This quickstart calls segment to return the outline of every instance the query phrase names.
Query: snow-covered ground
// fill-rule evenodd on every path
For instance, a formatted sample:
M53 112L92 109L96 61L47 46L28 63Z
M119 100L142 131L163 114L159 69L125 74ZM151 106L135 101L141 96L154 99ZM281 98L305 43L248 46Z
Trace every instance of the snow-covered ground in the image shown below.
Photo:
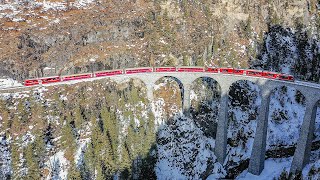
M33 15L36 15L36 10L40 10L40 12L45 12L50 10L59 11L63 11L68 9L69 8L78 8L78 9L87 7L89 5L95 2L95 0L76 0L72 2L62 1L41 1L33 0L17 1L9 2L7 0L3 1L0 1L0 18L9 18L13 20L11 21L25 21L25 19L18 16L22 13Z
M1 137L0 138L0 179L6 179L6 176L9 176L11 173L11 154L10 150L9 145L11 142L11 138L5 139L7 138Z
M318 107L317 110L315 123L315 127L314 131L315 137L314 141L320 141L320 107Z
M302 124L304 116L305 111L305 107L303 104L303 97L298 97L297 92L294 88L288 87L286 88L276 89L275 93L271 95L270 99L268 123L267 142L267 149L274 149L275 147L279 147L279 145L286 147L293 146L297 141L299 137L300 128ZM299 102L295 99L300 99L300 102Z
M7 79L0 79L0 89L4 88L13 87L22 86L22 84L17 81L10 78L5 78Z
M67 179L68 168L70 163L68 161L64 156L64 152L62 151L60 151L54 155L50 157L50 160L45 163L49 171L49 174L46 179L49 180L49 179L58 180L63 180Z
M288 158L277 158L275 159L271 158L266 160L265 163L265 167L264 169L259 176L251 174L247 170L240 174L236 179L241 180L262 180L279 179L279 177L285 170L288 176L290 170L292 159L294 158L290 157ZM314 180L320 179L320 172L317 172L317 168L319 171L320 167L320 159L316 160L318 161L309 164L303 169L302 173L303 179L307 179ZM310 173L311 168L316 169L314 173Z
M158 142L157 148L158 156L158 160L155 168L158 179L200 179L202 174L206 172L211 174L211 178L222 178L226 173L222 167L217 161L213 151L216 142L211 138L206 138L200 128L196 127L192 119L184 117L175 117L174 119L172 124L168 125L163 125L160 129L158 135Z
M257 179L262 180L278 179L283 170L289 172L292 160L292 157L288 158L281 158L273 159L271 158L266 160L265 163L265 167L261 174L258 176L252 174L247 172L247 170L240 174L237 178L237 179L242 180L253 180Z
M231 168L240 164L240 162L250 158L252 150L255 132L256 132L257 120L257 116L251 116L254 114L258 114L257 110L261 103L260 90L257 85L251 82L247 81L241 81L238 83L241 88L234 91L241 94L241 96L246 96L248 103L249 101L248 107L244 108L235 96L229 96L230 101L238 104L234 106L229 105L229 113L231 120L229 121L228 132L227 136L230 140L230 143L227 144L227 153L226 162L229 166Z

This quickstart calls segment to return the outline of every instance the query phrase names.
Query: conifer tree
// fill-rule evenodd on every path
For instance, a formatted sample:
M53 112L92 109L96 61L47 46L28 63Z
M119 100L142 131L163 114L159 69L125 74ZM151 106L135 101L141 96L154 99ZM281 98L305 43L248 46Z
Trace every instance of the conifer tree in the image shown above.
M39 167L38 160L37 161L34 155L32 144L30 144L26 147L25 152L26 166L28 170L26 175L26 179L40 179L40 171Z
M119 136L119 128L118 123L114 114L114 113L109 112L106 108L107 107L103 107L101 110L101 117L103 121L103 123L105 134L110 144L112 150L113 158L116 162L118 157L118 155L117 150L119 142L118 138Z
M80 180L81 178L81 174L79 170L80 169L77 169L75 164L73 163L72 162L68 172L68 176L67 179L72 180Z
M37 136L32 144L33 155L34 159L38 165L39 168L42 168L44 166L44 162L46 153L44 137L41 133L41 136Z
M81 109L79 104L78 103L75 107L73 113L74 111L74 116L75 126L78 128L80 128L82 123L83 123L83 118L81 113Z
M6 129L10 127L10 111L6 108L5 104L2 104L1 102L3 101L0 101L0 116L2 118L0 118L2 122L2 129L0 129L0 130L4 132Z
M17 107L17 112L20 116L20 122L25 123L29 122L28 121L28 114L25 108L24 102L23 100L19 100Z
M71 126L71 120L72 122L71 115L69 114L67 114L66 123L63 127L62 130L62 135L61 140L63 147L66 149L65 154L66 158L70 161L72 162L73 160L73 155L75 151L76 147L76 143L73 133L74 135L73 130Z
M128 173L131 172L131 161L129 152L128 147L126 143L123 143L121 146L121 158L119 162L118 162L120 165L118 170L121 172L121 178L125 179L129 179L130 174Z
M44 116L46 113L45 109L44 108L41 103L41 102L32 101L31 104L31 113L32 123L35 125L37 125L37 128L40 129L44 128L46 124L46 121L44 121Z
M19 168L20 160L20 155L19 148L17 144L18 144L17 142L13 142L11 145L11 157L12 163L11 161L13 173L13 179L19 179L20 177L20 166Z
M11 123L10 132L15 133L20 132L21 126L22 126L20 121L19 116L16 112L13 116L12 122Z

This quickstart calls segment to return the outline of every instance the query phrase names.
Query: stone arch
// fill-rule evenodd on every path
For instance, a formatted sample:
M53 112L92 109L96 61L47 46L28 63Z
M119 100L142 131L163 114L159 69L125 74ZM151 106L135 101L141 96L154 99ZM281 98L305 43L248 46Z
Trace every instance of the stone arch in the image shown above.
M196 78L191 84L190 87L190 114L195 123L199 128L203 130L204 134L209 137L216 138L217 127L218 119L218 114L220 105L221 93L221 88L218 82L214 79L206 76Z
M239 171L236 167L247 167L253 150L253 143L256 133L256 129L258 121L259 109L261 106L262 100L261 96L262 90L258 84L249 80L242 79L234 82L230 86L228 94L229 98L228 103L228 115L227 136L228 142L226 152L227 150L226 163L226 167L228 167L230 174L234 174Z
M183 107L184 91L184 85L177 77L171 76L163 76L161 77L155 81L153 91L154 101L154 105L155 111L159 111L159 112L155 114L162 114L162 116L158 118L165 120L167 120L171 118L177 114L181 113L182 107Z
M282 157L293 156L295 151L296 147L300 134L300 129L304 120L306 109L306 98L300 90L290 86L280 85L273 88L270 94L270 99L269 106L267 130L266 141L266 158L277 158Z

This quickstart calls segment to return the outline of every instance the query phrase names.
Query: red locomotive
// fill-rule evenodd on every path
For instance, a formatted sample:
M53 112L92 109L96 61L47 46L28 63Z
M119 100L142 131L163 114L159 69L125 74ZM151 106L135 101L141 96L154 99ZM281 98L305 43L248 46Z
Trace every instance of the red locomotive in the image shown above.
M242 69L226 68L201 67L154 67L156 68L148 67L144 67L142 68L135 68L127 69L121 70L123 69L104 71L100 71L92 73L80 74L61 76L46 77L34 79L29 79L25 80L24 85L26 86L30 86L42 84L56 83L56 82L76 80L97 77L111 76L125 74L145 73L158 72L202 72L215 73L228 74L241 75L259 77L271 79L275 79L287 81L294 81L294 77L292 75L284 74L273 72L247 69L247 70Z

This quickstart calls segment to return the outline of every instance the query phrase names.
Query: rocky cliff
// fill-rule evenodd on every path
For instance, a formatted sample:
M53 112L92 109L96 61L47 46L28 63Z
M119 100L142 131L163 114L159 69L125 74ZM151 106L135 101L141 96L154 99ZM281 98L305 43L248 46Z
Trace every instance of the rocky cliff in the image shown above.
M132 1L50 1L40 2L31 0L20 2L0 1L0 17L1 31L0 52L1 74L20 79L48 75L84 72L88 72L93 68L97 70L142 66L189 65L204 65L242 67L250 67L291 73L300 78L319 82L319 73L319 5L316 0L282 1L275 0L267 1L242 1L238 0L230 1L221 0L209 1L205 0L197 1L184 0L178 1L167 0L163 1L138 0ZM91 64L89 59L94 59L95 63Z

